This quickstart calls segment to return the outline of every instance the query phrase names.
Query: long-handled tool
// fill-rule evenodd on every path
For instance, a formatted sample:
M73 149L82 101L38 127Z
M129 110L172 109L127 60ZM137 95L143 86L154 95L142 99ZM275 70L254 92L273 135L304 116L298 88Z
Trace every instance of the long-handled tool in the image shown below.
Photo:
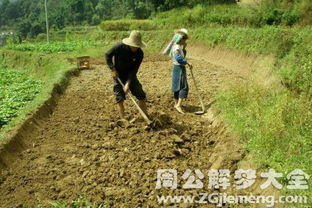
M193 74L193 71L191 67L189 67L191 75L192 78L195 86L195 88L197 92L197 94L199 98L202 110L203 111L199 111L195 112L196 115L200 115L204 114L206 110L205 111L205 107L201 96L198 88L197 83Z
M152 122L148 117L146 114L137 103L131 94L130 93L128 94L130 98L131 99L138 110L139 112L147 123L148 123L149 126ZM117 78L118 82L122 85L123 89L125 87L121 80L119 79L121 78Z

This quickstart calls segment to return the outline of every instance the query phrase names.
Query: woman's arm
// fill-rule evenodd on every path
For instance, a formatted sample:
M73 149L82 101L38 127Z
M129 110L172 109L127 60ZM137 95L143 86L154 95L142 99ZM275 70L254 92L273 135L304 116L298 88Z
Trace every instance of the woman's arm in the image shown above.
M184 65L188 64L186 59L182 56L179 50L176 50L174 54L174 57L176 61L180 64Z

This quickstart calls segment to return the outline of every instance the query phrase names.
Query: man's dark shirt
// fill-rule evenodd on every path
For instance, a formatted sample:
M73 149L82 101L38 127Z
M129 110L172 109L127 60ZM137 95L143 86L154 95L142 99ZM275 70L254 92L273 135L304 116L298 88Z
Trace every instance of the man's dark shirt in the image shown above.
M130 82L135 78L141 63L143 59L144 55L143 51L139 48L136 52L132 52L129 46L122 43L119 43L109 50L105 55L106 61L108 65L111 70L116 70L118 73L120 79L124 81L130 81ZM114 63L113 60L113 56L114 58Z

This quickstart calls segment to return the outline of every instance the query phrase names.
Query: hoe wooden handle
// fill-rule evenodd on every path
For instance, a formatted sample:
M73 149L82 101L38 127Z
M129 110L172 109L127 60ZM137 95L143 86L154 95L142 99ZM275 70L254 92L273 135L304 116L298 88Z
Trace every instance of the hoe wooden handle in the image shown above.
M197 94L199 98L201 104L202 110L204 113L205 111L205 105L204 104L198 88L197 83L193 74L193 71L191 67L189 67L191 75L192 78L195 86L195 88L197 92Z
M139 112L147 123L150 124L151 122L151 121L145 113L137 103L131 94L130 93L128 94L130 98L131 99L138 110ZM123 89L124 87L124 85L120 79L120 78L117 77L118 82L122 85Z

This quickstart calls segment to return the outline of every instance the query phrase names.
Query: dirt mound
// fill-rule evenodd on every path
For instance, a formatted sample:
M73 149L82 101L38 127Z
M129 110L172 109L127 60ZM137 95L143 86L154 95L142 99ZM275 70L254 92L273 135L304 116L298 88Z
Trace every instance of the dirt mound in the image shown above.
M153 131L146 131L144 120L139 118L125 126L117 122L117 112L113 104L112 81L107 67L97 66L92 70L81 71L80 77L73 77L66 91L58 100L55 108L50 116L37 122L39 127L35 129L22 140L27 140L27 147L18 153L18 159L0 172L0 193L1 207L17 207L41 205L48 208L48 202L64 200L69 202L83 196L88 199L99 204L104 202L112 207L160 207L156 200L158 194L173 193L165 190L155 190L156 182L156 173L158 169L177 169L180 174L189 168L193 170L198 169L206 173L210 167L234 169L236 164L244 155L236 138L228 134L223 124L211 110L204 116L197 116L192 113L200 108L190 79L190 97L186 104L187 115L181 115L174 110L170 91L171 67L169 62L165 60L158 61L156 56L145 60L139 73L139 77L148 96L148 105L151 116L162 123L161 128ZM201 61L194 61L194 74L198 77L205 103L210 103L213 99L223 80L228 78L231 74ZM129 120L139 115L128 98L127 106ZM185 191L179 186L175 193L187 194L193 191ZM103 63L92 60L94 64Z

